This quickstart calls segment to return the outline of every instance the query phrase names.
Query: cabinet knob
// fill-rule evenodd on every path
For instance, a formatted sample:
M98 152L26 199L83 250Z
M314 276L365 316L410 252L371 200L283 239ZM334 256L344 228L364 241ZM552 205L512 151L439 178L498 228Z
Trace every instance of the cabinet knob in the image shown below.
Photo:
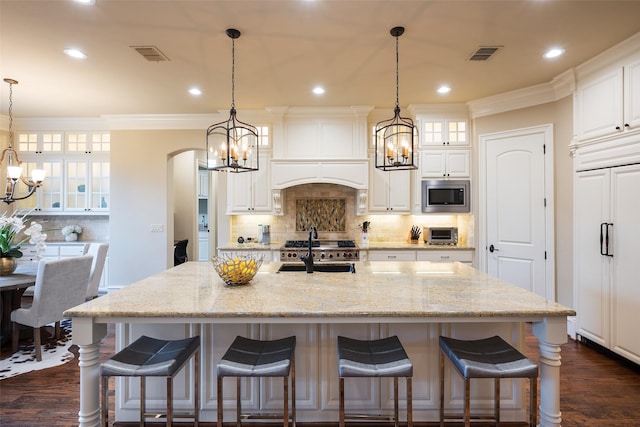
M620 126L616 126L616 128L615 129L619 131L620 129L621 131L621 127Z
M625 123L624 127L625 125L625 128L630 128L630 125L627 123Z

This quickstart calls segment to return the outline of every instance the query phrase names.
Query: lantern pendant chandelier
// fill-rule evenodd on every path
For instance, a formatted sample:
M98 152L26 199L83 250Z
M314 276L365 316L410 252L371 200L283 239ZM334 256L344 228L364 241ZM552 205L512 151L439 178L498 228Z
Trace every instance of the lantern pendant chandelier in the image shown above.
M414 142L416 134L416 128L412 119L400 116L399 98L398 45L398 39L404 32L404 27L395 27L390 30L390 34L396 39L396 100L393 118L377 123L375 129L375 167L387 171L417 169L414 159L415 154L414 147Z
M4 168L6 167L7 174L5 192L1 200L6 203L10 204L18 200L22 200L27 198L34 194L37 188L41 186L45 177L45 171L40 169L34 169L32 172L32 180L25 178L22 174L22 169L18 154L13 147L14 136L13 129L13 85L19 82L8 77L3 80L9 84L9 141L8 148L4 149L0 158L0 165ZM26 192L19 192L20 182L26 186ZM7 161L6 166L5 164L5 158Z
M207 169L237 173L255 171L259 169L258 134L257 128L249 124L240 121L236 118L235 99L235 39L239 38L241 34L237 29L227 29L225 34L232 39L232 98L230 116L227 120L210 126L207 130Z

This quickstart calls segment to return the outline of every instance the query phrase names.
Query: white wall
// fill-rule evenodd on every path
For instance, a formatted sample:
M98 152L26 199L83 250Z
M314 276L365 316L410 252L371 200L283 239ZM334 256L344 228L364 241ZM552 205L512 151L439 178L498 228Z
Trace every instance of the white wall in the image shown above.
M205 141L205 133L203 129L195 130L111 130L111 194L110 227L110 287L121 287L142 279L173 266L173 201L170 199L169 184L172 179L169 172L169 157L182 151L194 149L204 149ZM150 232L150 224L159 224L163 226L164 232Z

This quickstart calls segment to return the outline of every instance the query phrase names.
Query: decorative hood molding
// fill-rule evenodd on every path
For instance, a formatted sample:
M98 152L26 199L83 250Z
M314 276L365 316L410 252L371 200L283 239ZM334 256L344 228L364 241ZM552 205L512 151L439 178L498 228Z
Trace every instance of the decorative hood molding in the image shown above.
M322 183L327 183L343 185L360 190L366 190L368 187L368 160L365 159L361 160L347 160L343 161L333 160L319 161L315 160L271 160L271 182L273 190L281 190L286 188L303 184Z

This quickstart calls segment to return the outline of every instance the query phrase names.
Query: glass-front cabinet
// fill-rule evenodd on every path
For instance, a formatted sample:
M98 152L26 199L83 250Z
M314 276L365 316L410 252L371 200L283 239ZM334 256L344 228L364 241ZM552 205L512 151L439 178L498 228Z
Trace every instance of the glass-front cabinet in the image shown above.
M22 164L24 176L30 176L32 169L45 169L46 175L42 187L37 189L35 196L16 202L19 209L24 212L30 211L45 214L78 213L108 213L110 201L110 134L106 132L23 132L17 134L17 145Z

